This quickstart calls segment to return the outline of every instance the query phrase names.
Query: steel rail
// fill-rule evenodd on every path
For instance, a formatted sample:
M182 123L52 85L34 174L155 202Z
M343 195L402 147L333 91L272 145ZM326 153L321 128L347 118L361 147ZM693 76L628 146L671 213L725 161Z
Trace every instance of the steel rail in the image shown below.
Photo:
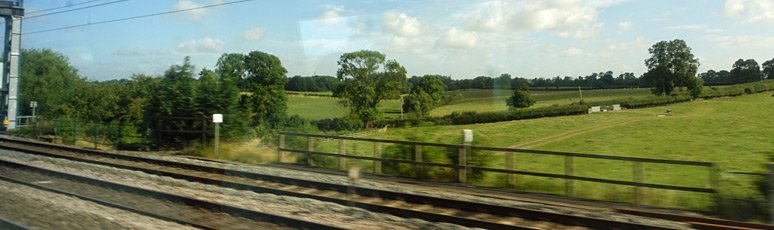
M532 220L545 221L567 225L584 226L596 229L668 229L662 227L636 223L615 221L607 219L570 215L539 211L530 209L498 205L412 194L403 193L386 190L359 187L355 187L355 193L361 196L404 201L408 203L427 204L440 207L505 216L514 216ZM323 190L330 190L346 194L351 186L293 178L270 175L199 165L135 156L116 154L100 151L46 143L18 140L0 137L2 141L81 153L103 157L148 163L164 166L204 172L213 173L298 186ZM205 179L173 174L156 170L116 164L110 164L109 166L142 171L190 180L201 182L218 183L223 186L232 186L245 190L244 185L224 183L220 180L211 181ZM61 155L3 145L2 147L19 151L61 158L68 158ZM109 163L92 160L87 160L68 157L71 159L91 163L108 165ZM272 191L286 195L291 195L290 193L278 191ZM259 188L264 192L271 192L265 188ZM367 206L360 206L367 209Z
M3 160L0 160L0 165L26 170L42 174L50 175L70 180L79 181L101 187L113 189L155 198L174 201L185 205L198 207L215 212L221 212L250 219L266 221L272 223L277 223L296 228L313 229L333 229L337 230L342 228L297 219L283 216L265 213L247 209L231 206L164 192L150 190L133 186L92 178L74 174L47 169L25 164ZM72 195L102 204L117 207L120 206L108 201L102 201L73 193L67 195ZM161 214L146 212L137 212L144 215L148 214L152 217L183 223L173 217L166 217ZM184 222L191 225L208 229L215 229L204 224ZM46 190L59 193L63 191L51 188ZM35 187L46 187L39 185ZM129 211L134 211L137 209L133 209ZM5 175L2 179L6 179ZM19 180L13 181L18 182Z

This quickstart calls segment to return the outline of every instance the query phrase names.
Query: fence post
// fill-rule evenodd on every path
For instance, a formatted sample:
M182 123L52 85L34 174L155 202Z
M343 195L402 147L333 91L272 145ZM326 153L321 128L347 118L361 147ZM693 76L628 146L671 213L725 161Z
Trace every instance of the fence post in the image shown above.
M768 187L769 191L768 195L769 207L769 222L770 224L774 224L774 163L770 162L768 164L767 162L768 174L767 178L768 180Z
M634 163L633 161L633 176L634 182L639 183L643 183L644 179L643 177L642 162L635 161ZM643 188L640 186L634 186L634 198L635 204L642 204L643 200Z
M506 152L505 158L506 162L505 161L506 169L509 170L514 170L514 153L512 152ZM506 186L513 186L514 184L514 175L511 173L507 173L506 176Z
M345 140L343 139L339 139L339 154L343 156L344 155L346 155ZM339 169L344 170L346 170L346 158L339 156L338 159Z
M458 179L460 183L467 183L467 172L466 151L466 147L459 147L459 158L458 162L459 166L458 171Z
M277 161L278 163L282 163L283 159L282 149L285 148L285 136L284 134L280 134L279 137L279 145L277 151Z
M414 146L414 162L422 162L422 145L417 144L415 145ZM414 177L417 178L422 174L418 171L421 169L424 169L424 167L421 167L416 164L413 165Z
M307 139L307 151L311 152L314 151L314 137L310 136L308 136ZM311 156L312 154L305 153L304 156L307 160L307 164L308 166L312 166L312 161Z
M714 198L716 205L715 207L718 208L716 211L720 211L719 208L721 204L721 198L719 194L720 178L720 171L716 163L711 163L711 165L709 168L709 176L710 188L714 190L713 198Z
M381 143L379 142L374 142L374 157L377 158L381 158ZM375 161L374 162L374 174L380 175L382 172L382 161L377 161L379 160Z
M565 156L565 175L568 176L573 176L574 174L573 156ZM570 197L574 196L574 180L572 179L565 179L565 195Z

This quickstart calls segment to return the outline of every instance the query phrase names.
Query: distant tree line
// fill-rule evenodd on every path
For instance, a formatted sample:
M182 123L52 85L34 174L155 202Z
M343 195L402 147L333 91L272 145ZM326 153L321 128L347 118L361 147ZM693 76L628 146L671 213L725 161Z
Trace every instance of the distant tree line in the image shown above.
M765 79L774 79L774 58L771 60L765 61L761 67L754 59L739 59L735 61L730 71L724 70L708 70L707 72L701 73L697 76L703 80L706 85L724 85L744 83L759 81Z
M331 76L317 76L319 75L305 77L297 75L289 78L284 90L295 91L315 92L319 92L334 91L341 83L341 81L335 77Z

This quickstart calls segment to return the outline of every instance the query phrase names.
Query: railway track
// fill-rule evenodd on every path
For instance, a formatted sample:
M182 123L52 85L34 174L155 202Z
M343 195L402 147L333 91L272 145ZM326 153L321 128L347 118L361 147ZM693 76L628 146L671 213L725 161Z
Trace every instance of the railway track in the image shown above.
M99 151L0 137L0 147L35 154L138 171L192 181L254 192L309 198L341 204L350 204L368 210L387 213L399 216L424 219L430 221L454 223L466 226L493 229L549 229L583 227L597 229L671 229L666 227L581 216L570 215L506 206L470 202L366 188L356 188L354 196L347 193L349 186L246 172L220 168L126 155L114 154Z
M170 221L203 229L262 229L266 228L275 229L290 229L294 228L317 229L341 229L331 226L263 213L178 195L162 192L106 181L69 173L59 172L12 161L0 160L0 180L18 184L46 191L70 196L100 204L106 206L120 209L163 220Z
M0 229L13 230L25 230L32 229L29 227L4 218L0 217Z

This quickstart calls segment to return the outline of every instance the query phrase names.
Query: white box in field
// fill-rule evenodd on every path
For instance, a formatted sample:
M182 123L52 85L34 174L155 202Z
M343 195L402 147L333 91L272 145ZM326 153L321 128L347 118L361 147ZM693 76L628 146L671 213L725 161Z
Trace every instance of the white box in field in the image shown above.
M463 129L463 143L468 144L472 143L473 139L473 131L469 129Z
M223 115L221 114L213 114L213 123L222 123L223 121Z

